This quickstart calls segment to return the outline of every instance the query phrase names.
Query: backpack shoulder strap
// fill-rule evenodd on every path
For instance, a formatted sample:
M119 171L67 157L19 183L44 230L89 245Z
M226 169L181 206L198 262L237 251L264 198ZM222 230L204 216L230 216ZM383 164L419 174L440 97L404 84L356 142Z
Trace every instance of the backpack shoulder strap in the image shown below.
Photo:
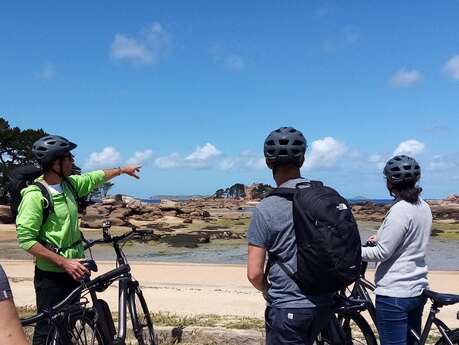
M46 182L42 181L36 181L32 183L39 188L44 199L45 199L46 203L43 208L43 217L42 224L44 224L47 220L50 214L50 213L54 211L54 205L52 197L47 185Z
M275 196L288 197L293 196L296 192L297 191L293 188L290 188L280 187L272 190L267 196L267 197L275 195Z
M324 185L321 181L317 181L311 180L310 182L309 180L309 185L314 188L315 187L323 187Z
M292 281L296 283L297 286L301 289L303 289L302 284L297 278L297 277L293 271L283 263L281 258L275 254L273 253L269 253L268 251L268 262L266 270L266 276L269 272L269 270L274 264L278 264L279 266L284 272Z

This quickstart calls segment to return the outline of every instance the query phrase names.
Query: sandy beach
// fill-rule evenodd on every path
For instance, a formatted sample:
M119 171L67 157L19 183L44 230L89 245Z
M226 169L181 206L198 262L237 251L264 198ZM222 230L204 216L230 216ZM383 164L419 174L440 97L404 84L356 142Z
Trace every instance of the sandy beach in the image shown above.
M264 301L261 295L252 288L246 278L245 267L241 265L218 265L202 264L136 262L131 264L133 274L140 282L151 311L160 311L183 315L209 314L247 316L263 318ZM10 280L17 306L34 305L33 274L33 264L31 260L2 260L2 264ZM459 272L432 271L429 275L432 290L448 293L459 293ZM444 307L439 315L450 327L459 327L459 322L456 317L459 305ZM114 311L116 310L117 290L115 284L103 293L103 298L108 301ZM99 272L95 275L103 273L115 267L112 262L98 262ZM372 280L374 271L369 271L368 276Z

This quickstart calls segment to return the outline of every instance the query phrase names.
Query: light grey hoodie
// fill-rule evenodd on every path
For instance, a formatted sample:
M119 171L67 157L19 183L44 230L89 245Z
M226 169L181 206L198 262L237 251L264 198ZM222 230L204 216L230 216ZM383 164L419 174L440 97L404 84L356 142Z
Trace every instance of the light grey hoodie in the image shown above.
M432 215L429 205L421 198L419 204L412 204L402 200L395 203L390 209L377 234L378 239L376 247L362 247L362 260L370 262L379 262L375 277L376 289L375 294L393 297L415 297L421 295L423 290L428 287L427 273L428 269L425 260L425 251L430 237L432 224Z

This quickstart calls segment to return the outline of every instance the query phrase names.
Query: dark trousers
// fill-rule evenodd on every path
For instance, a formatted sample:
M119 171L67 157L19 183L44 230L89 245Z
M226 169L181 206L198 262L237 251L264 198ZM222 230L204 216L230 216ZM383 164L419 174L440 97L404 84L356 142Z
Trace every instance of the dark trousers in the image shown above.
M416 340L411 334L409 329L413 329L419 334L421 330L421 322L423 309L426 302L425 298L421 296L417 297L403 298L376 295L376 324L378 329L381 345L412 345L417 344Z
M70 294L74 289L80 285L80 283L76 281L67 273L53 272L46 272L35 267L34 285L35 287L37 312L41 312L57 304ZM45 345L50 329L48 321L46 320L37 323L33 337L33 345Z
M297 345L312 345L319 332L326 327L328 321L331 314L331 307L315 308L293 309L282 309L271 307L267 307L265 313L266 339L266 345L282 345L286 344Z

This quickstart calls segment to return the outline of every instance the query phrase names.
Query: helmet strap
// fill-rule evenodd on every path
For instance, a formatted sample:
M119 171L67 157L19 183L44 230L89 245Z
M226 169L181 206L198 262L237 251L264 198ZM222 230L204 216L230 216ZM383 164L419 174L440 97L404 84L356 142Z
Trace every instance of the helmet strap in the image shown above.
M59 158L59 168L60 172L56 171L55 169L51 169L51 171L57 175L62 179L64 178L63 171L63 163L61 158Z

